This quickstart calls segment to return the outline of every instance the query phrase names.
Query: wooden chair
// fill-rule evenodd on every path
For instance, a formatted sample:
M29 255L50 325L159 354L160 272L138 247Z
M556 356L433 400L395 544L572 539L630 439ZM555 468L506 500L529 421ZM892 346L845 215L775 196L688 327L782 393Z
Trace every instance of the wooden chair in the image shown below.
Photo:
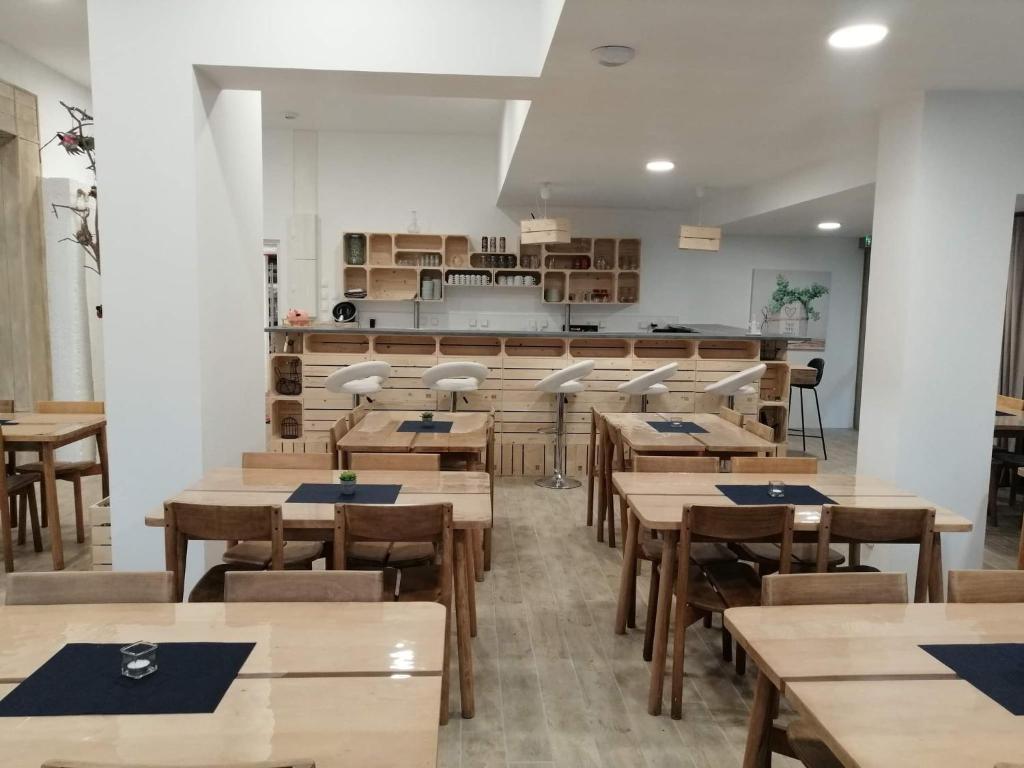
M636 472L666 472L689 473L715 473L719 471L720 465L719 459L713 456L657 455L638 455L633 458L632 469Z
M230 572L225 575L225 602L381 602L384 596L384 573L380 571L264 571L260 572Z
M744 421L743 427L747 431L767 441L774 441L774 429L770 426L759 422L753 417L747 417Z
M349 429L355 428L369 412L370 408L368 403L364 402L358 405L350 411L348 415Z
M790 474L818 474L818 461L816 457L766 457L736 456L730 459L730 468L733 473L773 474L781 475ZM734 545L734 547L743 557L758 564L760 572L764 574L778 571L779 547L773 544L761 543ZM817 562L817 548L815 544L794 543L793 548L794 565L805 570L815 570ZM846 557L840 552L833 549L829 551L829 566L834 567L841 565Z
M764 577L762 584L762 605L771 606L856 604L902 604L907 602L908 593L906 575L902 573L874 573L852 572L847 573L779 574ZM772 725L769 737L769 745L772 751L799 759L810 768L842 768L842 764L823 741L818 730L804 720L796 720L787 727ZM771 712L777 708L778 692L773 690Z
M57 479L72 483L74 495L76 530L76 539L78 543L84 543L85 539L84 503L82 489L82 477L102 475L104 466L97 460L84 460L82 461L56 461L54 465ZM68 414L101 415L105 413L105 404L101 401L36 401L36 411L40 413L55 414ZM20 465L15 469L19 473L26 472L42 475L43 465L41 460ZM44 508L42 525L47 526L47 516Z
M400 570L401 578L393 593L398 601L435 602L442 604L446 611L445 640L441 698L440 720L443 725L448 720L449 654L453 585L453 542L452 505L446 502L437 504L388 506L341 504L335 507L334 561L335 568L344 569L349 566L348 555L354 545L369 543L386 543L397 541L427 544L434 548L436 556L430 564ZM470 647L463 648L460 640L459 649L460 669L464 669L463 660L469 658Z
M948 572L948 601L952 603L1024 603L1024 571L1016 570L961 570Z
M323 453L292 453L270 452L243 452L242 457L242 468L248 469L335 469L331 454Z
M270 567L276 571L284 568L283 524L280 505L262 505L244 506L197 504L166 502L164 506L165 547L167 562L172 563L175 579L175 595L177 600L183 599L186 557L188 542L192 540L209 541L269 541L271 545ZM189 602L218 602L224 600L224 576L228 570L253 570L253 566L237 563L222 563L208 570L191 591Z
M369 453L349 453L349 469L354 470L426 471L440 471L440 455L425 453L396 453L373 452Z
M168 571L146 572L101 572L83 571L79 572L65 571L57 572L23 573L11 574L7 582L5 605L111 604L118 603L169 603L175 600L173 573Z
M606 446L604 458L604 471L605 493L603 509L599 509L598 518L598 541L602 540L600 528L607 523L607 540L609 547L616 547L615 503L618 499L620 525L624 539L625 534L626 514L625 499L619 496L612 481L612 474L617 471L630 471L632 467L632 457L627 455L624 441L620 431L605 419L602 438Z
M740 412L722 405L719 412L719 416L729 422L737 426L743 427L743 416Z
M818 461L816 457L767 457L737 456L731 459L731 472L736 473L777 474L818 474Z
M6 466L0 468L0 537L2 541L4 564L5 570L9 573L14 571L12 523L16 523L18 527L18 544L25 543L26 530L30 520L32 528L34 550L38 552L42 551L40 524L34 484L41 481L41 474L29 471L8 475ZM2 431L0 429L0 458L5 455Z
M200 765L189 764L187 768L316 768L315 761L308 759L291 760L286 759L258 762L232 763L228 764L224 763ZM185 764L180 763L176 764L145 765L136 763L127 764L121 763L101 763L61 759L46 761L41 768L186 768Z
M680 535L677 571L674 592L676 607L673 645L671 715L675 720L681 718L686 627L708 614L723 613L727 608L761 605L761 580L751 567L741 562L714 563L707 566L689 567L694 542L704 542L725 544L737 542L777 542L781 547L780 571L789 572L793 539L794 509L792 505L738 506L690 505L684 508ZM723 629L723 645L731 642L731 636ZM740 648L737 652L738 657L745 659L745 652ZM652 677L663 672L652 667Z
M350 429L350 421L347 415L336 420L329 430L329 441L328 450L332 457L332 469L339 469L341 466L341 456L338 445L342 438L347 434Z
M906 543L917 544L919 549L914 596L914 602L927 602L934 534L935 508L903 509L860 508L835 505L823 505L818 534L818 572L825 572L829 566L828 560L829 544L833 539L851 544L851 565L832 570L870 572L878 569L860 564L857 550L862 543Z
M600 478L600 468L599 453L600 447L598 442L599 424L601 417L596 406L592 406L587 458L587 526L592 527L594 523L595 484Z

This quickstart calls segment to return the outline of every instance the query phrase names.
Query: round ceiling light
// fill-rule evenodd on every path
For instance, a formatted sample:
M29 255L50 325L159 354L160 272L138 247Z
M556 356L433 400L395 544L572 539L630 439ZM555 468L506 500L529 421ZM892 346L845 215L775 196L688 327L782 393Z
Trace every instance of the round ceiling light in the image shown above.
M889 30L885 25L873 23L860 24L841 27L832 32L827 41L831 47L839 49L855 49L867 47L880 43L887 35Z
M616 67L621 66L631 61L635 56L636 52L634 48L622 45L607 45L597 47L591 50L591 53L600 65L607 67Z
M667 172L674 169L674 162L667 160L652 160L646 163L646 170L653 172Z
M841 228L841 223L834 221L823 221L818 224L817 227L819 230L823 230L828 231L837 230Z

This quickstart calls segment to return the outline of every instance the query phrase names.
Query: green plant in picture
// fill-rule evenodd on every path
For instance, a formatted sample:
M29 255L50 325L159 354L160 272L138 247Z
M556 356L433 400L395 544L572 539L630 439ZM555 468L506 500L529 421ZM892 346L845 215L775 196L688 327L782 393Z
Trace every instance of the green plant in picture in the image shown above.
M812 306L815 300L829 293L829 288L816 282L801 288L792 287L789 280L781 274L777 276L775 292L772 293L770 309L773 314L780 312L784 306L794 303L799 303L804 309L808 320L820 320L820 313Z

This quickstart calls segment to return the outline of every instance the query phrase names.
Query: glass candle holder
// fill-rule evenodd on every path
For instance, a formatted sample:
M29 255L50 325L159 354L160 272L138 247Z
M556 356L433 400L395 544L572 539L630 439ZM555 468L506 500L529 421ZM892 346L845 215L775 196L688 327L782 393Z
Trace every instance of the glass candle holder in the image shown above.
M768 495L772 498L784 498L785 494L785 482L777 480L773 480L768 482Z
M121 675L133 679L140 679L156 672L158 668L156 656L158 645L154 643L139 641L121 648Z

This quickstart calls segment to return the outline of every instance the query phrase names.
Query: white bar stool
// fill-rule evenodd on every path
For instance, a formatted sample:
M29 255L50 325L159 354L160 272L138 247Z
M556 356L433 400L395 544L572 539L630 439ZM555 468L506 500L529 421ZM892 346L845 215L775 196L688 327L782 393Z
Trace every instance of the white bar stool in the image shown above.
M354 407L359 405L360 398L365 396L370 403L374 402L369 395L380 392L384 383L390 375L392 370L391 365L385 362L377 361L368 361L350 365L340 369L329 375L325 381L325 387L329 392L350 394L354 396Z
M640 412L647 412L648 396L669 393L668 387L662 382L674 375L678 368L678 362L673 362L641 375L631 380L618 385L617 391L632 396L639 395L641 399L641 407Z
M733 374L706 386L704 392L708 394L728 397L728 408L733 409L736 395L757 394L758 388L752 384L761 378L767 370L767 366L762 363L758 365Z
M581 481L565 476L565 425L564 416L566 395L578 393L586 389L580 380L588 375L594 370L595 360L585 360L550 374L535 385L534 390L556 394L556 413L554 470L552 475L535 481L536 485L551 489L568 489L580 487Z
M456 412L458 393L473 392L478 390L480 386L487 378L489 374L489 368L483 364L472 362L449 362L436 365L424 372L421 378L423 384L432 390L451 393L450 412Z

